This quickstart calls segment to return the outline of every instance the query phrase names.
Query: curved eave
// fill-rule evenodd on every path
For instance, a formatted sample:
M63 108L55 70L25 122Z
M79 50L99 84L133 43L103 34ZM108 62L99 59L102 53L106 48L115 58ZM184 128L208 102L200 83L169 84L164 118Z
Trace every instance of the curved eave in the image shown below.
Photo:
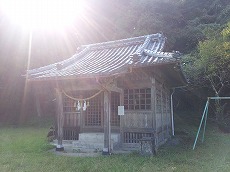
M132 65L133 70L138 69L145 69L153 73L157 70L154 69L160 69L164 75L164 77L166 77L170 87L174 88L177 87L185 86L189 83L188 82L181 67L181 64L179 60L174 60L176 61L170 61L166 63L167 62L162 63L152 64L145 65L141 64L133 66Z
M29 82L44 81L65 80L72 80L83 79L100 78L114 77L123 75L129 73L129 71L122 71L124 72L115 73L111 73L95 74L86 74L82 75L70 76L62 77L64 76L48 77L33 78L29 78L28 76L28 80Z
M186 86L188 83L186 78L181 67L181 64L178 60L176 63L172 63L167 66L164 70L162 70L165 74L165 75L168 79L168 81L170 85L170 87L174 88L184 86Z

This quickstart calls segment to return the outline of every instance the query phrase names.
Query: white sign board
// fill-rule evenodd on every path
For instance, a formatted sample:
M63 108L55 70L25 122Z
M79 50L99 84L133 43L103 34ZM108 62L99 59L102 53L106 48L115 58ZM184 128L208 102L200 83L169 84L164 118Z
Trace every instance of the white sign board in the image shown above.
M124 106L118 106L118 115L124 115Z

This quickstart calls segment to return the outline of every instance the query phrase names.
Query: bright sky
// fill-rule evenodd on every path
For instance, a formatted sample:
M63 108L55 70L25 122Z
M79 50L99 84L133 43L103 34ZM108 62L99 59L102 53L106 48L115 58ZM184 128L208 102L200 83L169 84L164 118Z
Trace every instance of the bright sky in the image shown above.
M36 30L61 30L71 26L78 15L79 17L84 10L84 0L0 0L0 8L4 14L10 19L10 21L18 25L23 28L31 31Z

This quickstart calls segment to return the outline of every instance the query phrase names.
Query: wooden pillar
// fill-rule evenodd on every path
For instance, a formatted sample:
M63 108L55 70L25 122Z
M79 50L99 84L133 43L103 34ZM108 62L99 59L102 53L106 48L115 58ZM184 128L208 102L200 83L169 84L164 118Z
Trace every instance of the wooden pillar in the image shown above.
M164 113L163 109L164 105L163 94L163 85L161 82L161 137L162 135L161 140L163 136L163 141L164 139Z
M152 78L151 79L152 84L151 89L151 109L153 114L151 115L153 116L152 119L152 125L154 129L154 134L155 142L154 145L156 150L158 146L158 141L157 126L157 102L156 98L157 94L156 91L157 93L156 85L156 81L155 76Z
M170 108L171 112L171 121L172 133L173 137L175 135L174 122L174 118L173 105L173 95L175 91L174 87L173 89L170 97L170 106L171 110Z
M41 117L41 112L42 114L41 107L41 106L39 98L39 90L36 85L35 87L34 85L34 92L35 100L37 115L39 117Z
M124 124L125 120L124 122L125 118L124 115L120 115L120 135L121 147L124 142ZM124 106L124 92L123 89L120 93L120 106Z
M77 112L78 116L78 125L80 129L79 133L80 132L83 132L83 130L85 122L86 111L83 111L83 107L82 109L81 107L80 112Z
M109 155L111 152L111 125L110 120L111 114L110 116L111 112L111 106L110 108L111 102L110 104L111 98L111 92L107 90L105 90L104 93L104 148L102 154L107 155Z
M165 98L166 98L165 102L166 100L166 106L165 110L166 116L166 128L167 126L166 130L167 138L169 137L169 119L170 117L168 113L168 92L165 92L166 96Z
M56 92L56 102L57 108L56 106L57 122L57 128L58 126L57 134L58 144L56 148L56 151L63 151L64 149L63 144L62 146L63 134L63 128L64 120L63 111L63 107L62 92L57 87Z
M157 126L156 123L156 82L155 78L152 77L151 80L152 84L151 89L151 102L152 118L152 128L154 128L155 132L157 128L155 127Z

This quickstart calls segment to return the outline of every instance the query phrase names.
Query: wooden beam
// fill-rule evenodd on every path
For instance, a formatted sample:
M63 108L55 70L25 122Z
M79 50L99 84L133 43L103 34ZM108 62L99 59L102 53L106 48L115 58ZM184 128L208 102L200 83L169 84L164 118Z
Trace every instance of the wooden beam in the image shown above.
M122 93L123 89L120 88L115 85L109 85L104 87L107 88L105 89L115 92Z
M105 90L104 93L104 148L102 154L106 155L110 155L111 153L111 125L110 120L111 108L110 109L111 102L110 104L111 98L111 92L107 90Z
M70 83L69 85L67 84L63 84L63 88L66 92L71 91L77 91L81 90L79 91L90 90L100 90L101 88L101 86L99 85L97 85L93 83L93 84L89 82L89 83L84 82L84 85L83 83L75 84Z
M57 122L58 129L57 134L58 144L56 148L56 151L63 151L64 149L63 144L62 146L63 134L63 127L64 121L63 110L63 106L62 93L59 88L56 88L56 102L57 108L56 106Z
M98 81L98 83L102 88L103 89L115 92L121 93L123 90L123 89L118 87L117 85L117 81L115 80L111 80L113 81Z

